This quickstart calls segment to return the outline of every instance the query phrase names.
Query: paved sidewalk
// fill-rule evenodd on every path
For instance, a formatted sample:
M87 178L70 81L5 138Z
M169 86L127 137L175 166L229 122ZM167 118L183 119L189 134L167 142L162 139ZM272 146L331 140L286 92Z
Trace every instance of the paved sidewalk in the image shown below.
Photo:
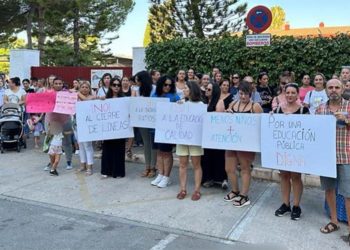
M109 178L101 181L99 173L100 161L96 160L94 174L88 177L82 174L78 174L73 170L64 170L64 155L58 170L60 177L52 177L42 169L48 161L48 157L38 150L28 149L18 153L14 151L8 151L0 155L0 196L5 197L11 197L103 214L114 216L156 227L167 228L167 230L186 235L195 235L201 237L212 237L223 240L236 241L255 244L272 244L283 249L348 249L348 245L341 240L340 236L346 234L346 225L341 223L341 230L329 235L324 235L319 232L319 228L327 223L328 219L323 210L324 193L318 188L305 187L302 203L303 216L300 221L293 221L288 217L274 217L274 211L281 205L279 187L278 183L268 181L254 180L251 187L250 197L252 202L251 206L240 208L233 207L231 203L222 201L226 192L218 188L202 189L202 198L196 202L191 201L190 196L193 189L193 173L189 169L188 188L188 197L184 200L180 201L175 198L178 191L178 168L174 168L171 176L173 184L167 188L161 189L150 185L151 179L138 177L144 168L143 164L127 163L126 178L118 179ZM73 166L78 167L78 157L74 156Z

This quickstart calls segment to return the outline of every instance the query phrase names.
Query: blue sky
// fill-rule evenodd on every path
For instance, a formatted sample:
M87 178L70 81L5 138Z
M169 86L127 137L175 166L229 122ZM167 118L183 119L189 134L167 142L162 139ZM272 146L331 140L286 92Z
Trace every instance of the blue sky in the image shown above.
M255 0L242 1L240 2L248 2L248 10L257 5L264 5L268 7L279 5L286 11L286 19L292 28L312 27L316 27L321 21L325 23L325 26L350 26L350 0L305 0L301 1L291 0L267 0L263 1ZM109 45L113 54L132 56L132 47L142 47L145 28L146 29L149 2L146 0L135 0L135 6L132 12L129 14L125 23L117 33L119 34L119 38Z

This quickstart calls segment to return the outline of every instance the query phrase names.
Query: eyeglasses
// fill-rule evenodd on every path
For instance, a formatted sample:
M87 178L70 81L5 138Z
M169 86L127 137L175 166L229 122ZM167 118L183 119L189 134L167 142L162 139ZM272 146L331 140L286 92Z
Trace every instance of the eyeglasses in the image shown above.
M113 87L120 87L122 85L120 84L112 84Z
M231 77L234 79L240 79L238 78L240 77L236 76Z
M163 87L171 87L172 84L164 84Z
M288 83L286 82L280 82L280 85L286 85Z

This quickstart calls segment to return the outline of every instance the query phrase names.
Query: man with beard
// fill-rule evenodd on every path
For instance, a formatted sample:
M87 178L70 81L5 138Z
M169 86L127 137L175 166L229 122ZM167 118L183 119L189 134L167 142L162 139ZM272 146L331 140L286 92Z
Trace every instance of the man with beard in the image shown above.
M350 102L342 98L342 94L344 89L343 84L337 79L330 79L326 85L326 92L329 99L326 103L321 105L317 110L316 114L332 114L337 118L336 137L336 148L337 178L321 177L321 186L325 191L326 201L330 209L331 222L330 222L319 230L323 233L327 234L338 230L339 229L336 206L336 187L338 187L338 193L343 196L344 196L347 213L349 232L350 232L350 123L349 119L350 109ZM350 237L350 233L343 238L349 242Z

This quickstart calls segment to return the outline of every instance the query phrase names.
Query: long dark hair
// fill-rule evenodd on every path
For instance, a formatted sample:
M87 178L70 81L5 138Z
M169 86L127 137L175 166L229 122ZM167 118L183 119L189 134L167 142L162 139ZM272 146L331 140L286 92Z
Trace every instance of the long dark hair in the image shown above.
M103 75L101 79L102 87L105 87L104 78L107 76L109 76L111 80L112 83L112 75L110 73L107 73L103 74Z
M189 100L193 102L197 102L201 101L201 93L200 88L196 81L189 81L185 83L188 87L190 91L190 93Z
M140 96L142 96L149 97L151 93L152 89L152 79L150 75L147 71L140 71L135 75L135 79L137 79L137 81L141 82L141 85L139 90L140 92Z
M117 97L123 97L124 95L123 91L122 93L122 88L121 83L122 85L121 79L119 77L115 77L111 79L110 85L106 94L106 99L111 98L113 98L113 93L112 86L114 82L114 81L118 81L120 85L119 90L118 94L117 92Z
M162 96L164 93L163 88L166 81L169 80L171 81L171 84L169 93L175 93L176 91L176 89L174 79L169 76L165 75L163 76L162 76L158 79L156 87L156 92L155 92L158 97Z
M210 112L216 111L216 106L220 98L221 92L219 85L215 83L212 83L212 95L210 100L208 104L207 111ZM208 85L211 84L210 82Z

